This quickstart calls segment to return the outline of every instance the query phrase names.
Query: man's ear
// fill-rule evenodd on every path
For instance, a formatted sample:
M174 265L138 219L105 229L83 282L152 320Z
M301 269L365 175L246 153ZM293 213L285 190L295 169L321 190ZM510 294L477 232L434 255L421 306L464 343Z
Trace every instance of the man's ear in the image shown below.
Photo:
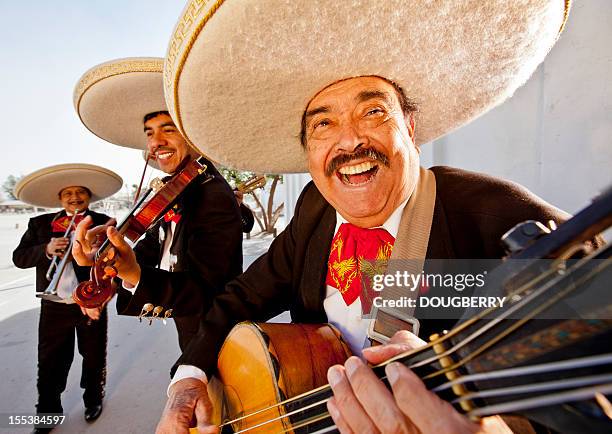
M407 121L409 134L411 139L413 142L414 144L415 130L415 119L413 115L409 113Z

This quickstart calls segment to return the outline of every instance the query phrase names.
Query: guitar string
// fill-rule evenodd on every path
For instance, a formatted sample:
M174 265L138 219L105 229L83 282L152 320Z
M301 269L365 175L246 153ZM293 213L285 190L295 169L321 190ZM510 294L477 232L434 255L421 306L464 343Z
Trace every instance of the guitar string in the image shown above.
M527 299L522 300L523 304L525 304L530 301L532 297L528 297ZM243 419L248 417L252 417L253 413L240 417L239 419ZM234 419L233 421L229 421L224 424L227 424L238 421L238 419ZM307 392L306 395L311 396L312 396L314 391L310 391L310 393ZM545 290L552 286L548 285L543 288L540 290ZM269 409L274 408L279 406L279 404L275 405L267 408ZM286 400L286 403L297 400L294 398L295 399ZM573 269L574 270L578 269L579 262ZM561 278L566 278L567 276L566 274L565 276L561 276ZM424 362L420 362L416 364L417 365L421 364ZM267 409L263 409L260 411L264 411ZM387 363L381 364L383 365L390 362L385 362ZM409 366L411 367L416 366L414 365ZM554 281L551 283L556 284ZM327 386L323 386L324 389ZM516 304L520 304L522 303L518 303ZM583 263L584 261L580 262Z
M458 404L464 401L468 401L477 398L481 398L512 395L571 388L581 386L590 386L598 384L603 384L612 382L612 374L595 375L538 383L526 385L505 387L494 389L490 389L480 392L475 392L464 395L452 401L451 404Z
M552 306L562 299L571 292L575 290L595 275L601 272L601 269L606 268L612 263L612 258L608 258L603 263L598 265L598 268L592 271L577 282L571 282L565 290L556 294L549 299L523 318L515 322L509 327L474 351L471 351L466 357L455 363L434 373L427 375L424 379L432 378L454 370L464 365L513 332L540 313ZM559 282L551 281L546 286L553 287ZM560 276L561 281L568 276Z
M469 412L467 415L471 417L482 417L495 414L512 412L526 409L559 404L569 402L580 401L593 398L597 392L605 395L612 393L612 383L597 385L599 386L584 388L570 391L518 400L482 407Z
M607 394L612 393L612 383L601 383L593 387L577 389L569 391L535 397L511 401L500 404L482 407L478 409L468 413L468 416L480 418L501 413L515 412L521 410L582 400L593 398L596 393ZM278 432L277 434L284 434L310 425L322 421L331 417L327 411L319 415L311 417L297 424L292 424L290 427ZM321 429L311 434L331 432L336 427L332 418L332 425ZM235 434L246 432L251 428L245 430L239 431Z
M295 410L288 412L246 428L235 432L235 434L241 434L266 425L298 414L304 411L326 404L330 397L325 398ZM582 368L586 366L591 366L599 362L612 362L612 353L605 358L600 358L597 360L591 360L591 363L586 363L583 358L575 359L571 361L564 361L564 369ZM549 364L533 365L532 367L516 368L513 372L514 377L540 372L547 368L555 367L555 363L547 363ZM292 429L300 428L319 421L325 419L329 413L325 409L323 412L291 424ZM529 389L529 393L539 391L537 386L550 384L552 382L545 382L543 383L533 383L528 386L521 386ZM487 392L501 392L505 388L497 389L483 389ZM559 394L566 394L566 392L558 392L557 394L545 395L548 399ZM612 376L609 374L598 379L612 380ZM531 401L520 400L518 401L510 401L507 403L520 402L530 402ZM511 390L507 395L512 395L519 392ZM571 380L562 380L571 385ZM383 380L387 378L385 375L379 378ZM471 416L477 416L471 412L467 414ZM567 366L571 363L575 365L572 367ZM540 390L551 390L545 387ZM521 368L523 372L518 372ZM500 393L494 396L498 396L502 393ZM488 408L486 406L479 408Z
M410 368L422 366L438 360L442 357L449 355L456 351L460 348L504 319L504 315L509 315L520 308L523 304L527 304L536 296L542 294L530 294L530 296L526 297L516 304L517 305L510 309L499 318L493 321L495 324L488 323L485 327L482 327L455 346L444 353L409 366ZM223 423L220 427L231 424L277 407L291 403L307 397L311 397L318 392L329 389L329 385L324 385L319 388L312 390L268 407L250 413ZM402 359L408 355L412 356L442 341L443 340L437 340L424 347L405 353L399 355L375 367L381 367L398 359ZM601 252L598 251L578 262L572 270L576 270L580 266L593 258L589 258ZM521 293L529 289L533 282L531 282L518 289L511 296L517 293ZM538 291L543 292L553 286L547 285ZM553 269L548 274L558 273L558 269ZM569 274L561 276L562 279L567 278ZM444 336L448 337L450 333ZM536 279L539 281L543 279Z
M551 305L556 303L555 298L559 299L563 298L564 294L570 292L575 289L582 284L592 276L599 273L600 271L599 269L593 270L578 283L570 284L563 294L559 294L557 297L553 297L549 303L547 303ZM453 370L460 366L464 364L461 362L467 362L470 357L468 357L459 362L455 364ZM437 371L437 373L422 378L425 384L427 379L431 379L442 371ZM532 317L546 308L544 307L540 309L536 309L535 313L531 313ZM606 260L603 265L606 266L610 263L610 260ZM323 401L319 401L320 405L325 402L330 398L328 398ZM489 344L484 344L479 350L488 345ZM380 379L384 379L387 377L383 377ZM600 267L604 267L601 264ZM565 278L568 276L562 276ZM549 283L553 284L554 282ZM498 338L495 338L494 341Z
M502 378L514 377L520 375L538 374L553 371L561 371L579 368L598 366L612 363L612 353L605 353L607 354L571 359L562 361L545 363L520 367L480 373L477 374L465 375L455 380L442 384L430 390L437 393L467 382L486 381Z
M417 355L433 348L434 344L442 343L469 326L474 325L479 319L499 308L493 307L487 309L476 317L469 320L438 339L429 343L422 347L416 348L400 354L389 360L373 367L374 368L383 366L394 361L398 361L406 357ZM308 391L270 406L249 413L237 418L224 422L220 427L241 421L241 420L252 417L263 412L298 401L301 399L309 397L321 391L329 389L329 385L323 385L316 389ZM449 355L463 346L463 340L459 344L442 354L423 360L423 365L436 361L445 356ZM524 285L509 296L519 295L528 290L534 283L533 281ZM547 275L557 273L557 269L553 269L547 272ZM540 275L535 281L536 283L545 278L546 276ZM518 307L507 313L512 314ZM412 365L409 367L417 367L422 365ZM530 300L522 299L520 303ZM483 332L491 327L483 328ZM464 342L468 343L471 339Z

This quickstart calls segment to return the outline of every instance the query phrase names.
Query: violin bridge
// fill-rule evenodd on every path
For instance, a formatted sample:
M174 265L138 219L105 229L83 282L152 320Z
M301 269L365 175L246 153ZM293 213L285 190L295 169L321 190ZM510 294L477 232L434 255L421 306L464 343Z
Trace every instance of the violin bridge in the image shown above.
M430 336L430 340L433 344L433 350L440 357L439 362L443 369L446 369L452 366L455 362L448 355L444 356L440 356L448 350L446 341L443 342L433 343L441 338L440 334L437 333ZM465 395L469 392L463 384L458 384L453 386L452 387L452 391L459 397ZM463 400L459 402L460 407L466 412L473 410L475 407L471 400ZM455 370L450 370L445 373L446 378L450 381L457 379L462 376Z

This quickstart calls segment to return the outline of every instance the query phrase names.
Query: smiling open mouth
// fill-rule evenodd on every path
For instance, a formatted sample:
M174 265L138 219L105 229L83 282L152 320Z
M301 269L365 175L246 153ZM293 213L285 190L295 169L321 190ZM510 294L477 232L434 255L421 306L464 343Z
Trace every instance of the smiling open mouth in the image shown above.
M336 170L336 174L342 183L349 185L361 185L372 181L376 174L379 168L378 164L371 162L365 162L354 165L344 166Z
M155 154L155 158L160 161L163 161L168 159L174 155L174 152L170 151L160 151Z

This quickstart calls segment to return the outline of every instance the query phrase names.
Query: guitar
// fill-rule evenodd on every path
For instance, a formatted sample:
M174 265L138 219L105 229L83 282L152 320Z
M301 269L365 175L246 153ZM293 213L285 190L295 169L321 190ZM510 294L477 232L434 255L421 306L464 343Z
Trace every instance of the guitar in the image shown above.
M507 295L509 302L503 306L477 310L469 308L454 329L431 336L426 346L404 353L372 369L386 383L384 366L393 361L401 362L417 373L428 388L473 420L496 414L517 414L564 433L612 432L612 420L605 410L612 392L612 292L609 288L612 277L612 246L604 246L579 259L567 259L584 243L612 224L612 188L584 210L549 234L543 235L492 272L486 288L486 295ZM342 363L350 354L337 331L330 325L247 324L238 324L227 337L218 357L218 375L223 385L225 409L224 431L256 433L324 433L337 431L325 405L332 393L326 379L327 368L333 364ZM569 307L573 309L573 316L553 315Z

